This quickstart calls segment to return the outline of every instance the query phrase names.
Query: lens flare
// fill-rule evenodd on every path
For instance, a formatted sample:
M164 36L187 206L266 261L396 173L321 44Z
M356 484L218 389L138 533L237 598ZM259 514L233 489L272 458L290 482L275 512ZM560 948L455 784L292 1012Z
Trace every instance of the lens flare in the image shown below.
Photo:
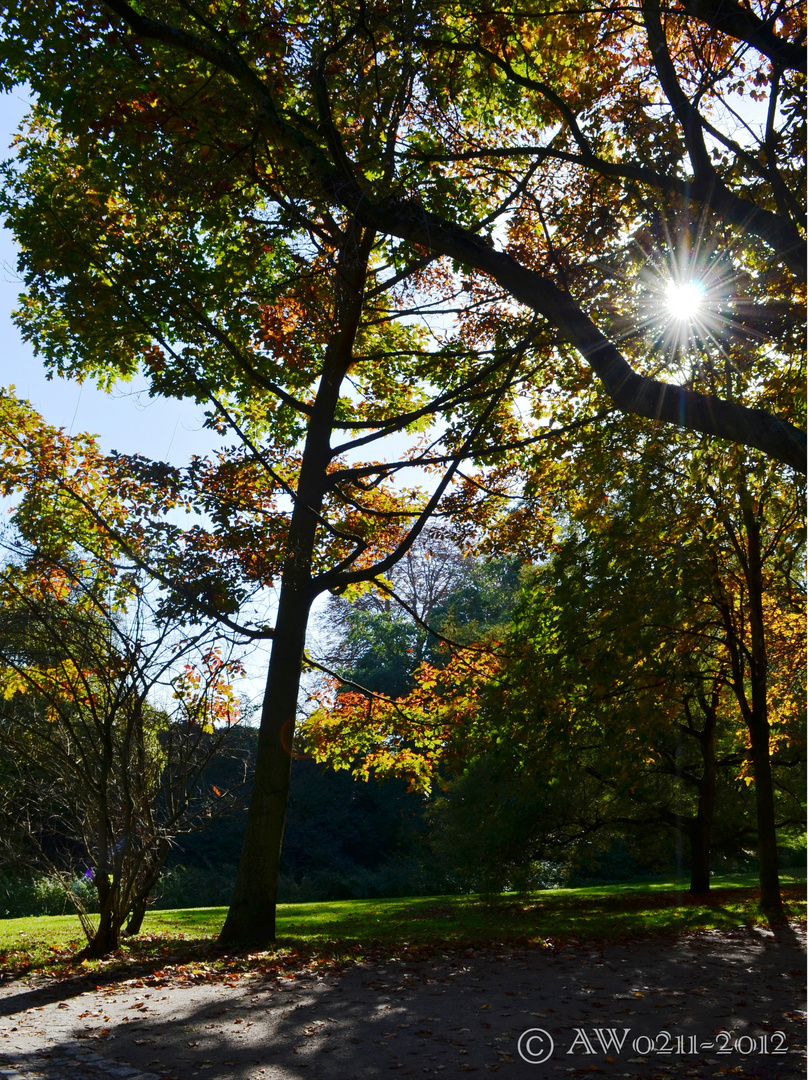
M702 283L697 281L689 281L677 282L673 281L669 283L666 289L666 305L670 316L678 321L685 322L698 316L703 305L705 296L705 289Z

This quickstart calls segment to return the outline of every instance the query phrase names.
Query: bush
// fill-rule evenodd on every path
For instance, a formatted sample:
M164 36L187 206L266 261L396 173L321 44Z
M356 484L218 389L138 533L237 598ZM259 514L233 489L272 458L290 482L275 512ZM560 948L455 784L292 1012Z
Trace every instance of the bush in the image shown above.
M88 911L98 911L97 893L94 884L80 873L65 888L65 883L55 875L42 875L32 878L24 878L8 873L0 873L0 918L13 918L68 914L76 910L70 898L72 892Z
M296 878L282 873L279 886L279 901L285 903L335 900L432 895L454 891L437 869L425 866L418 858L403 856L386 861L374 868L355 866L314 869Z
M577 887L638 881L657 880L676 872L675 836L661 831L649 848L632 842L636 837L605 833L595 840L579 844L568 864L568 884L572 887Z
M155 910L206 907L229 906L236 878L237 864L218 864L215 871L191 865L178 864L164 871L151 897L150 907Z
M806 869L806 834L794 836L786 836L778 847L778 859L779 867L783 869Z

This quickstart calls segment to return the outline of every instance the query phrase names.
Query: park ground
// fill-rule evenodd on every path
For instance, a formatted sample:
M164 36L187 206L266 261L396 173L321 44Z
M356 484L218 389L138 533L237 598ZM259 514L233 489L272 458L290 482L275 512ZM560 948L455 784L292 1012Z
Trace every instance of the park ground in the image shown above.
M338 1080L392 1075L449 1077L496 1072L511 1079L577 1076L796 1078L805 1076L805 949L803 885L788 884L789 924L771 927L757 915L755 889L727 881L704 903L671 886L566 890L493 900L453 897L299 905L283 908L277 947L262 953L223 953L214 945L222 909L153 913L140 938L106 961L83 961L74 944L76 924L70 917L0 922L0 1076L12 1080L136 1080Z

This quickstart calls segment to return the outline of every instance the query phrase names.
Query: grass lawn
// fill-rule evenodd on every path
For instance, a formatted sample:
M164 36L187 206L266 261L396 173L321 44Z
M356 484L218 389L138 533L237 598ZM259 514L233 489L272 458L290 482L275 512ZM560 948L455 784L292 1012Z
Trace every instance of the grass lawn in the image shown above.
M221 973L311 963L337 963L364 955L506 945L542 945L545 941L606 939L662 933L678 933L701 928L727 929L764 921L758 912L754 874L713 877L710 899L689 897L682 883L618 885L542 891L525 895L507 894L488 900L475 895L308 903L279 906L278 941L267 952L236 955L223 953L214 943L227 909L207 908L151 912L147 917L140 937L128 940L118 954L102 961L82 961L78 954L84 944L77 918L70 915L0 920L0 966L9 972L66 975L79 971L136 970L170 967ZM790 919L805 919L805 880L784 873L781 878Z

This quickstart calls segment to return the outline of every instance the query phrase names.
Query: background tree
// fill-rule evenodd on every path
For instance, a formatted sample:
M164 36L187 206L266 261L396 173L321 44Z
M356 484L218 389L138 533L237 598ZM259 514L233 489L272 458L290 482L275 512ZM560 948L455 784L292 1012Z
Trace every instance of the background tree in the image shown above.
M761 461L739 459L732 454L717 455L708 443L699 453L679 458L650 445L640 457L624 456L610 484L599 485L578 505L595 537L604 536L623 512L635 524L634 543L646 536L645 555L652 560L657 551L678 570L683 585L681 614L673 625L678 639L693 619L704 646L695 641L691 647L703 657L712 654L734 695L735 725L747 746L744 755L754 778L762 907L774 916L781 911L777 871L775 798L771 768L772 753L777 743L801 745L799 689L794 683L785 709L769 717L777 673L766 655L766 639L782 635L781 625L800 618L804 603L799 573L793 573L804 544L802 486L788 481ZM643 490L630 481L633 475L642 476Z
M232 805L239 792L201 790L203 767L222 749L226 729L239 718L230 679L239 673L237 665L221 655L209 631L181 637L170 627L156 627L144 593L131 595L126 606L108 607L106 583L92 578L88 569L56 567L34 554L22 565L7 564L2 579L0 667L4 702L0 721L7 756L13 769L14 798L9 800L3 837L36 864L59 871L67 882L74 878L76 865L84 865L96 886L101 910L97 922L78 909L92 955L102 955L117 947L121 928L130 917L129 932L136 932L173 841L177 834L203 826L207 817Z
M506 624L519 593L519 565L505 560L482 560L463 552L447 532L434 528L418 539L404 557L376 587L349 601L338 595L330 597L321 623L323 640L317 651L323 664L348 686L352 683L391 697L401 697L414 687L414 675L424 661L439 665L448 657L443 644L448 636L454 643L472 643L496 626ZM312 657L316 655L314 646L309 651Z
M553 835L568 843L597 829L639 829L655 822L689 837L692 891L708 889L712 845L738 850L750 835L748 785L754 795L762 906L774 918L780 913L776 829L795 824L802 814L791 769L803 758L802 683L797 674L803 586L798 571L803 543L801 490L761 461L754 466L714 455L709 444L699 454L673 453L669 442L638 438L629 450L623 427L606 423L590 436L584 453L599 466L576 487L574 459L564 460L568 483L561 481L556 453L546 455L527 482L534 494L496 536L500 551L509 551L516 532L520 544L530 548L529 520L538 521L532 542L547 547L545 513L554 504L560 516L554 556L522 598L517 618L486 658L459 649L442 671L427 663L414 675L415 690L395 701L356 692L327 699L306 725L314 753L365 775L370 767L404 775L423 787L449 775L461 776L467 799L476 777L516 776L505 803L512 808L510 837L502 839L502 859L517 866L507 847L545 857ZM480 800L469 814L490 830L501 815ZM752 723L759 723L764 751L753 748ZM769 641L777 642L775 664L765 659ZM764 659L758 672L750 671L756 648Z
M607 533L574 530L526 595L507 647L512 654L501 677L502 695L496 706L518 727L534 726L520 738L533 747L529 760L533 762L545 746L565 745L581 770L600 783L600 792L592 801L592 818L600 827L637 834L672 829L688 844L692 893L708 891L713 842L738 849L749 834L748 810L731 790L744 759L728 685L726 660L710 640L716 621L706 622L698 606L700 581L688 572L687 556L675 542L666 552L639 541L644 529L624 507L609 507ZM649 514L648 527L665 519ZM554 703L536 702L538 694Z
M285 903L368 897L439 895L455 887L430 848L426 800L419 793L407 792L404 780L358 782L344 771L339 772L296 755L291 768L290 791L279 880L279 902ZM155 908L226 905L232 892L247 809L246 804L210 820L202 830L177 837L153 899ZM240 723L229 733L225 753L216 756L205 770L202 782L206 789L229 790L241 778L236 748L254 763L258 730Z
M793 570L803 548L803 489L762 462L719 453L707 442L698 453L675 453L651 440L628 451L621 431L613 442L605 426L598 435L608 441L600 447L615 464L588 475L598 481L580 485L575 492L558 493L557 503L584 526L583 548L572 549L568 564L571 578L581 578L580 561L588 567L589 590L600 616L593 627L584 621L577 638L585 643L592 630L612 622L605 653L595 638L585 662L593 669L596 686L607 684L612 661L634 648L628 658L639 678L667 676L666 701L676 700L684 711L679 720L704 751L698 824L713 803L704 785L721 757L710 765L720 731L714 724L722 717L737 745L724 754L726 765L737 764L744 783L754 783L762 907L775 917L781 910L777 872L776 822L786 825L801 812L786 798L777 812L771 761L777 761L776 744L793 745L798 758L804 737L801 727L800 686L793 681L793 663L800 646L793 637L793 658L771 666L765 653L768 638L779 639L803 609L803 585ZM639 648L628 632L634 621L652 634ZM643 686L633 677L627 687L636 702ZM769 680L780 681L780 666L786 682L778 694ZM547 474L554 480L557 465L550 461ZM769 711L777 700L781 706L769 721ZM598 440L590 441L590 453L598 454Z
M0 719L6 751L4 843L33 864L45 865L70 883L79 864L92 876L101 906L97 923L79 909L93 956L115 949L126 918L135 932L174 838L234 804L239 792L202 789L202 771L223 745L227 730L240 716L231 681L242 672L230 644L214 623L183 630L159 616L157 590L85 511L67 498L59 486L29 485L24 481L52 469L87 495L109 478L98 469L99 456L86 436L72 440L46 426L24 402L2 398L2 490L21 497L11 519L20 531L7 535L0 581Z

